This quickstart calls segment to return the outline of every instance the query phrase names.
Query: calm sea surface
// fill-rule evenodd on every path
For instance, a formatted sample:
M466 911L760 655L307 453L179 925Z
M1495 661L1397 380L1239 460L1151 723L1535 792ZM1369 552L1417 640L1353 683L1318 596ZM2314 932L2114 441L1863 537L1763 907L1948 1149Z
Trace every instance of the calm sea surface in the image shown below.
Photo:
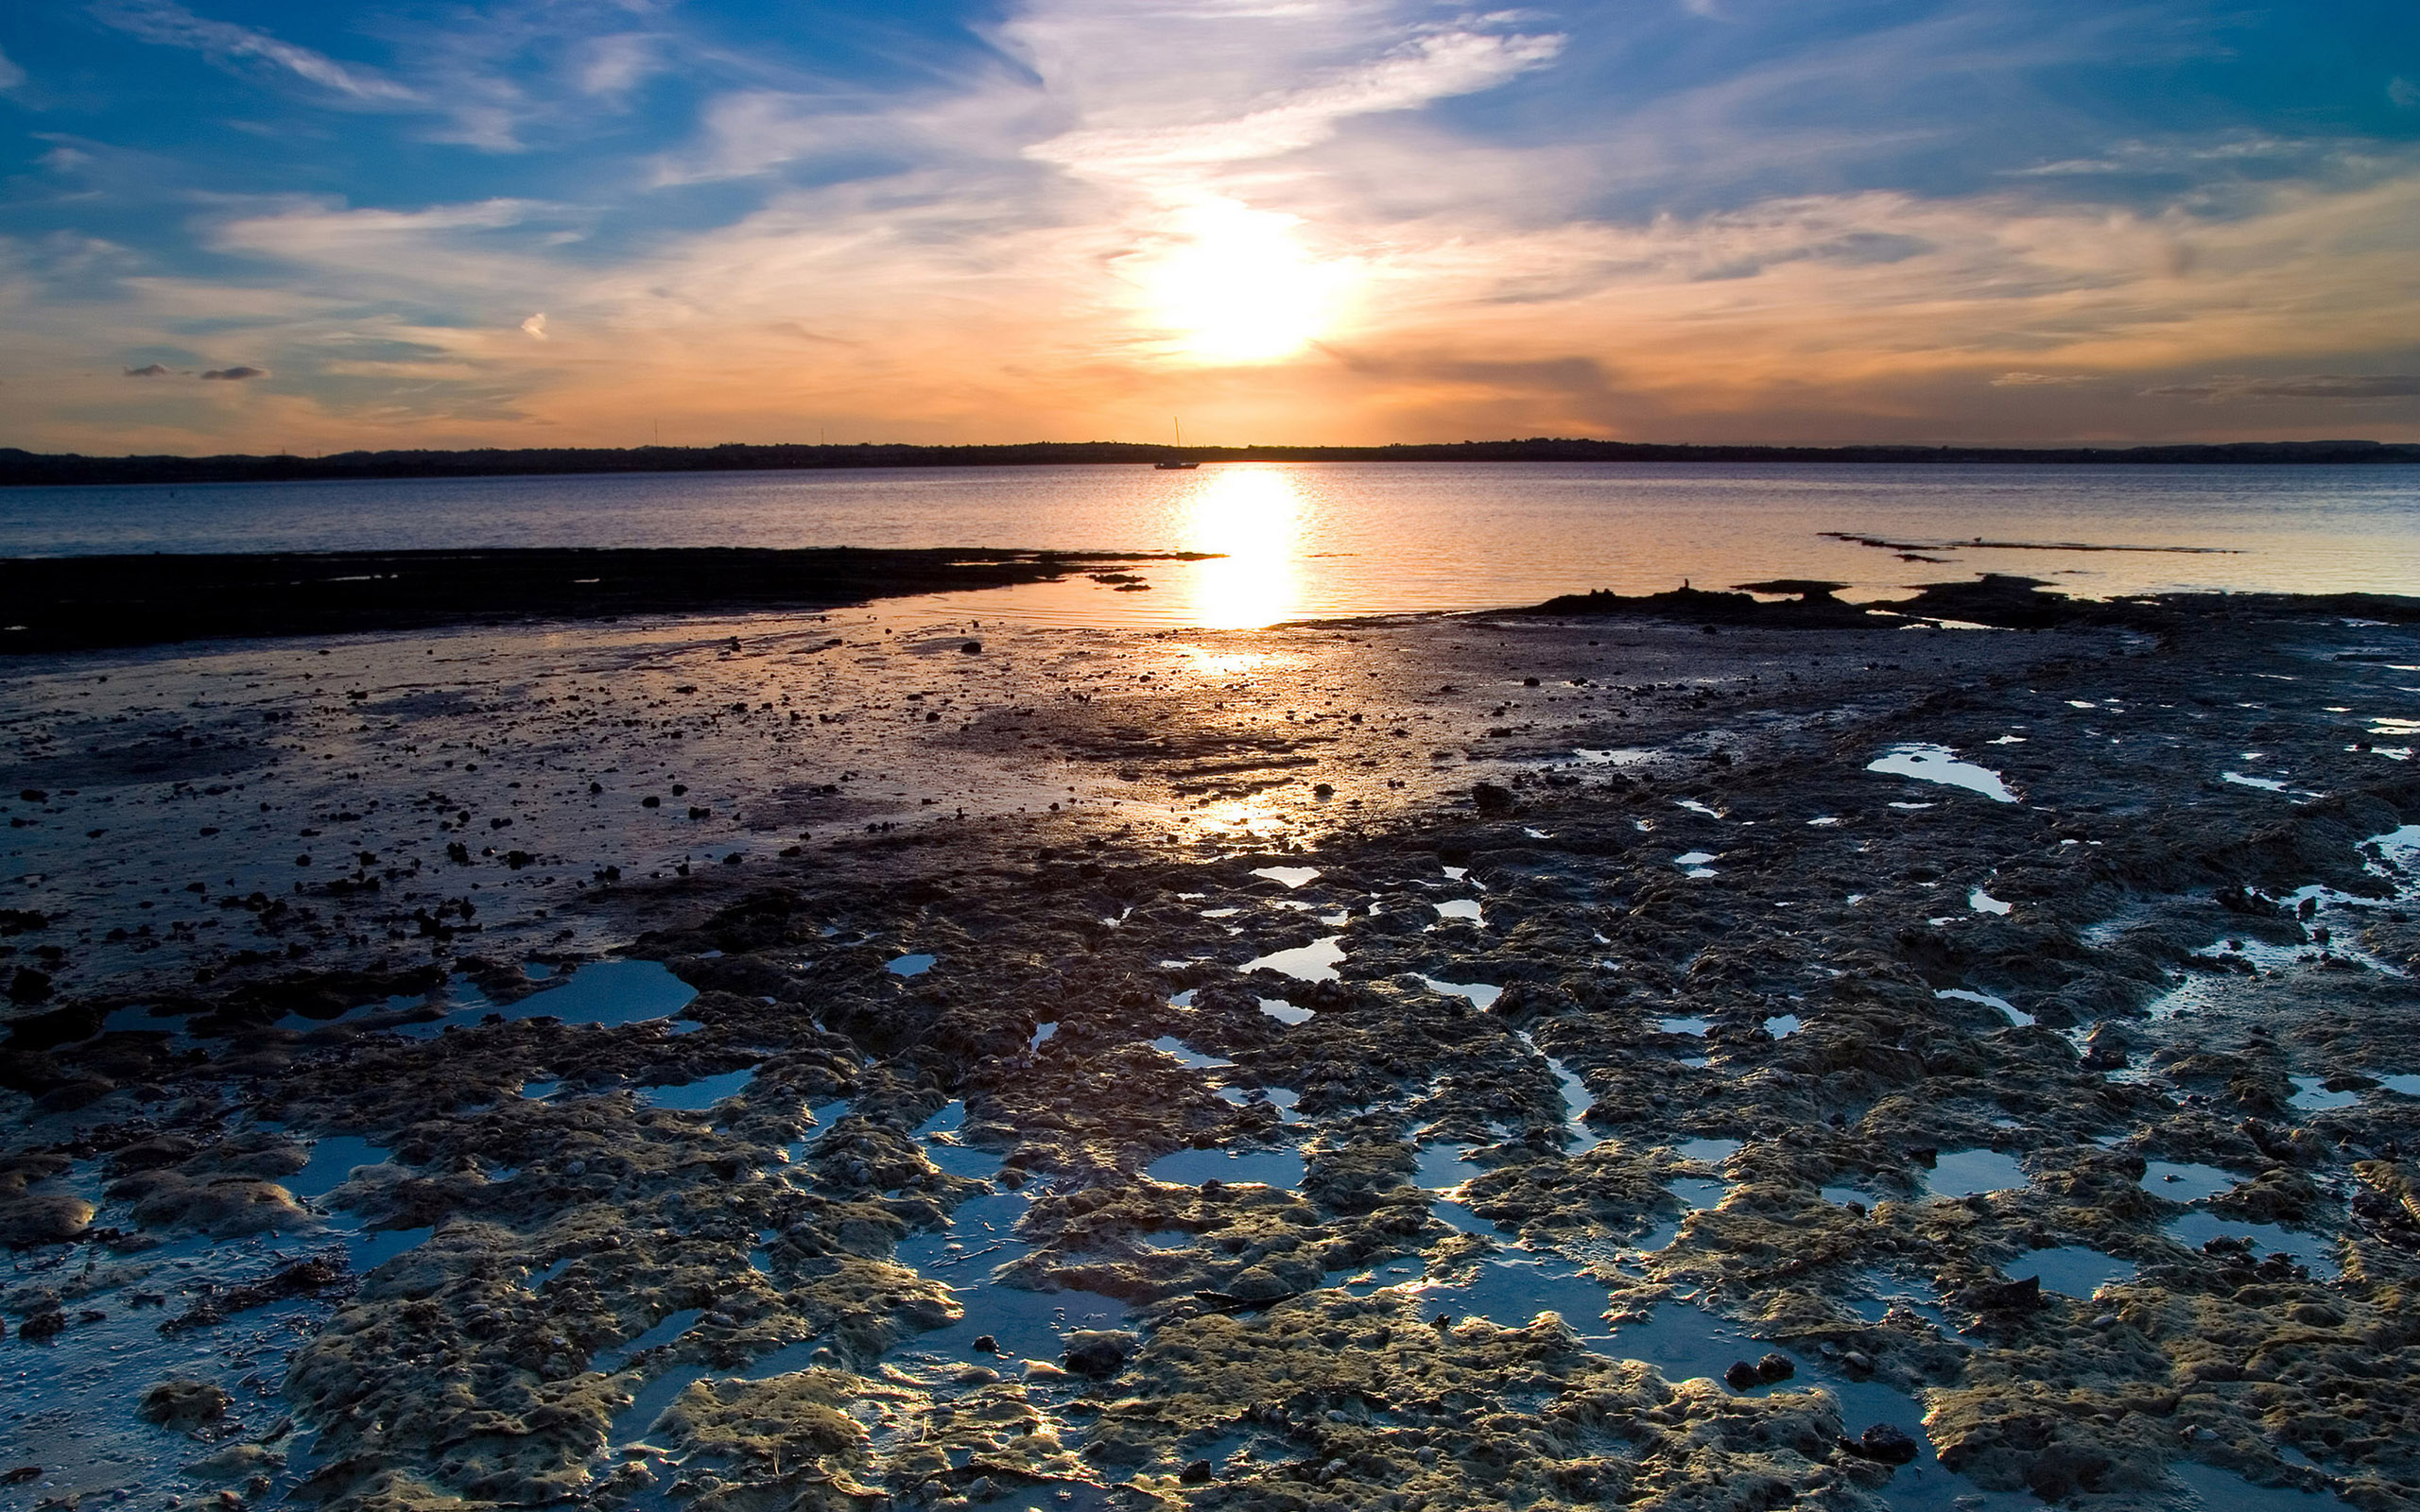
M1080 581L941 600L949 610L1069 625L1246 627L1300 617L1512 606L1598 587L1634 593L1798 576L1841 581L1856 599L1897 596L1915 585L1996 572L2037 576L2085 595L2190 588L2420 593L2420 467L1870 467L1865 465L1214 464L1187 473L1122 467L898 470L0 490L0 555L547 545L945 546L1216 552L1219 561L1150 565L1148 593ZM1827 532L1885 539L1889 548L1833 539Z

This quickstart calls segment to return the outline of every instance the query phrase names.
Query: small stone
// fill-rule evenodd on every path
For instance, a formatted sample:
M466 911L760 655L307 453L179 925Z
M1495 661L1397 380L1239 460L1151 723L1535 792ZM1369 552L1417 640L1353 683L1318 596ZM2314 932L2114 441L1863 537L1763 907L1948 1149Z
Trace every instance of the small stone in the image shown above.
M1775 1383L1792 1378L1796 1372L1794 1363L1786 1355L1776 1351L1765 1353L1756 1363L1756 1373L1764 1383Z
M1205 1484L1213 1478L1214 1467L1209 1459L1197 1459L1186 1464L1180 1473L1179 1478L1182 1484L1194 1485Z
M988 1333L977 1335L972 1342L971 1348L975 1352L995 1354L1000 1351L995 1336Z
M1903 1465L1913 1462L1919 1448L1914 1439L1903 1430L1889 1424L1877 1424L1867 1428L1851 1448L1860 1456L1882 1464Z
M1736 1391L1746 1391L1761 1383L1763 1379L1755 1366L1746 1361L1735 1361L1725 1371L1723 1376L1724 1382Z

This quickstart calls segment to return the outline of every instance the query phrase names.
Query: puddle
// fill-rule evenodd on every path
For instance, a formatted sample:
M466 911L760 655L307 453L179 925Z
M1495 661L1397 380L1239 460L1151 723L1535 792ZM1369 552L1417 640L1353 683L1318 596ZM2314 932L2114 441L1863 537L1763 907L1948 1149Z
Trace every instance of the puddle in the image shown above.
M437 1038L446 1027L477 1022L491 1013L514 1022L551 1016L572 1024L612 1027L672 1017L697 997L697 989L679 980L661 962L621 959L584 966L559 985L508 1005L494 1005L474 990L469 1001L443 1019L399 1026L393 1031L410 1039Z
M1583 1122L1583 1115L1594 1104L1594 1099L1582 1081L1561 1059L1546 1054L1526 1031L1515 1035L1530 1051L1544 1059L1556 1081L1565 1108L1564 1132L1572 1155L1586 1153L1604 1140Z
M1231 1086L1217 1089L1216 1095L1233 1106L1248 1106L1264 1101L1277 1108L1281 1122L1289 1124L1302 1122L1300 1116L1295 1110L1300 1094L1288 1088L1247 1088Z
M1867 770L1963 788L2002 802L2017 802L2017 796L2006 786L1997 773L1981 766L1958 760L1953 748L1930 744L1910 743L1893 746L1887 754L1868 764Z
M2232 1189L2240 1178L2220 1168L2204 1164L2150 1160L2140 1185L2146 1190L2177 1202L2195 1202Z
M1573 753L1576 760L1590 765L1631 765L1649 760L1656 753L1651 748L1624 747L1602 749L1578 748Z
M1687 1211L1700 1211L1719 1207L1730 1189L1730 1183L1718 1178L1678 1177L1667 1183L1668 1188Z
M555 1095L562 1086L561 1079L548 1079L523 1083L519 1095L527 1100L543 1101Z
M1274 998L1258 999L1258 1006L1263 1013L1289 1026L1299 1025L1313 1017L1316 1010L1300 1007L1284 999Z
M1456 900L1431 904L1443 919L1464 919L1476 925L1484 925L1480 902L1475 900Z
M1231 1067L1234 1061L1195 1052L1171 1036L1164 1036L1151 1042L1151 1048L1172 1057L1190 1069L1198 1070Z
M703 1111L740 1092L752 1082L755 1074L755 1068L752 1067L700 1078L687 1083L647 1087L635 1090L637 1100L642 1107L688 1111Z
M2261 1486L2229 1470L2197 1462L2180 1460L2169 1463L2169 1472L2184 1485L2205 1512L2279 1512L2279 1508L2309 1506L2313 1509L2328 1504L2329 1500L2321 1493L2288 1488Z
M1803 1026L1803 1020L1797 1014L1784 1014L1766 1018L1763 1022L1765 1029L1775 1040L1783 1040L1798 1032Z
M628 1341L600 1349L592 1359L592 1367L607 1374L622 1369L641 1353L671 1343L687 1331L703 1315L704 1309L694 1308L676 1311Z
M1299 1152L1291 1150L1231 1150L1213 1148L1180 1150L1152 1162L1144 1173L1153 1180L1195 1187L1214 1178L1227 1184L1259 1184L1290 1190L1299 1188L1305 1173L1305 1160Z
M1607 1288L1585 1276L1571 1261L1521 1249L1510 1249L1481 1258L1474 1274L1464 1281L1426 1283L1420 1290L1422 1311L1430 1315L1478 1316L1506 1329L1526 1327L1542 1312L1554 1311L1579 1335L1600 1345L1611 1338L1603 1315L1611 1298Z
M1699 800L1691 799L1678 799L1677 807L1712 818L1720 819L1727 816Z
M1457 984L1425 976L1420 979L1430 990L1445 995L1461 996L1482 1010L1489 1008L1500 996L1503 989L1499 987L1483 984Z
M280 1182L300 1200L315 1204L346 1180L355 1167L382 1165L389 1159L389 1151L354 1135L325 1136L311 1146L306 1166Z
M1939 1154L1934 1168L1922 1174L1921 1183L1927 1196L1955 1198L2027 1186L2029 1178L2016 1159L1988 1147Z
M1059 1026L1056 1021L1039 1023L1029 1040L1028 1052L1033 1053L1055 1036Z
M348 1235L346 1241L350 1264L354 1271L364 1275L431 1238L436 1231L434 1226L411 1228L385 1229Z
M911 978L928 971L937 963L937 956L931 954L918 953L900 955L886 963L884 970L904 978Z
M1820 1188L1820 1194L1824 1200L1833 1205L1845 1207L1853 1203L1871 1210L1880 1199L1864 1190L1842 1185L1832 1185Z
M1982 887L1978 886L1970 890L1968 903L1971 911L2005 917L2013 912L2013 904L1993 897Z
M1460 1232L1476 1235L1492 1235L1496 1232L1495 1226L1463 1204L1448 1199L1440 1199L1432 1204L1433 1211L1440 1219Z
M1270 867L1253 869L1250 875L1278 882L1289 889L1298 888L1322 875L1319 868L1305 868Z
M1673 1147L1683 1158L1690 1160L1718 1165L1726 1161L1742 1147L1742 1142L1735 1139L1714 1138L1700 1138L1680 1142Z
M2083 1300L2089 1298L2104 1284L2132 1278L2136 1270L2132 1263L2083 1246L2065 1246L2031 1252L2006 1267L2006 1274L2015 1281L2038 1275L2042 1288Z
M2334 1280L2341 1274L2330 1240L2275 1226L2229 1219L2204 1211L2193 1211L2166 1226L2165 1231L2170 1238L2191 1249L2199 1250L2213 1238L2241 1238L2253 1241L2255 1259L2273 1253L2285 1254L2308 1266L2313 1278Z
M1426 1263L1419 1256L1403 1256L1388 1261L1360 1272L1345 1282L1345 1289L1353 1295L1364 1297L1385 1287L1405 1285L1419 1281L1426 1274Z
M1418 1146L1414 1181L1426 1190L1437 1191L1450 1190L1481 1174L1484 1168L1461 1158L1461 1152L1464 1147L1451 1142L1423 1143Z
M2329 1091L2324 1086L2325 1077L2293 1074L2290 1078L2298 1090L2290 1099L2290 1106L2307 1110L2323 1110L2350 1107L2359 1100L2359 1093L2352 1091Z
M1716 854L1699 850L1691 850L1673 857L1673 864L1684 868L1684 875L1692 878L1706 878L1719 874L1706 864L1719 858Z
M1306 945L1275 952L1247 961L1238 970L1247 974L1264 969L1274 971L1300 980L1316 983L1338 980L1340 974L1334 968L1347 957L1340 944L1341 936L1322 936Z
M2407 1096L2420 1097L2420 1074L2399 1074L2378 1078L2381 1087L2391 1091Z
M1695 1017L1659 1018L1657 1026L1666 1034L1703 1038L1710 1026L1710 1020Z
M2033 1026L2036 1022L2036 1017L2018 1009L2002 998L1994 995L1962 988L1935 990L1936 999L1959 1000L1995 1007L2006 1015L2012 1026L2020 1027Z

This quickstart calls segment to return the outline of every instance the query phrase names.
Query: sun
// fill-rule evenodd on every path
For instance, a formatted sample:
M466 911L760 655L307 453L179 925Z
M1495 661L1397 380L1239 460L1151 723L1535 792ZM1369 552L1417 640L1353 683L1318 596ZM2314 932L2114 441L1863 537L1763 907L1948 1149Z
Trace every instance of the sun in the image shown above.
M1334 322L1355 279L1349 263L1315 259L1301 244L1299 216L1253 208L1225 197L1207 197L1179 209L1167 249L1147 263L1141 277L1150 319L1169 333L1179 352L1197 360L1215 363L1270 362L1295 354L1315 340Z

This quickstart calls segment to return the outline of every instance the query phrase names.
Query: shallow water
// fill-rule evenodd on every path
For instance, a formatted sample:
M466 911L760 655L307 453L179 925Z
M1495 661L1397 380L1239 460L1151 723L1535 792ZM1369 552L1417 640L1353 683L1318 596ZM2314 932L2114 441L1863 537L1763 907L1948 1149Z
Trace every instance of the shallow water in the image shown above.
M1322 936L1306 945L1273 952L1246 961L1238 970L1246 973L1265 969L1313 983L1337 980L1340 974L1334 968L1347 956L1340 943L1341 936Z
M1491 1006L1501 995L1502 988L1488 984L1467 983L1454 983L1424 976L1420 979L1430 990L1445 995L1461 996L1482 1010Z
M1844 580L1855 597L1991 571L2026 574L2097 595L2187 586L2395 593L2420 578L2420 547L2409 528L2410 470L2392 467L2083 467L1738 464L1217 464L1181 474L1131 466L876 470L12 490L0 502L0 553L700 545L1184 550L1226 553L1220 560L1149 565L1152 593L1122 593L1085 580L961 597L980 614L1070 624L1237 626L1312 616L1514 605L1598 586L1634 593L1787 576ZM2226 548L2240 555L2028 550L1974 545L1976 538L1999 541ZM1826 531L1920 542L1949 562L1911 562Z
M1299 1189L1306 1165L1301 1153L1291 1150L1228 1150L1220 1148L1196 1148L1178 1151L1151 1162L1145 1174L1153 1180L1194 1187L1213 1178L1230 1184L1260 1184L1288 1189Z
M2012 1280L2021 1280L2031 1276L2039 1276L2042 1289L2079 1298L2089 1298L2100 1286L2134 1276L2135 1267L2129 1263L2080 1246L2032 1251L2004 1268Z
M2146 1190L2177 1202L2190 1203L2231 1190L2241 1178L2220 1168L2204 1164L2151 1160L2139 1184Z
M1941 1152L1932 1170L1923 1173L1922 1184L1927 1196L1954 1198L2025 1186L2030 1179L2015 1158L1985 1147L1953 1152Z
M679 980L660 961L614 960L586 965L558 985L508 1005L494 1005L458 982L456 995L474 999L443 1019L403 1026L395 1032L413 1038L435 1038L449 1026L475 1022L492 1012L510 1022L551 1016L572 1024L617 1026L673 1016L697 996L697 989Z
M2332 1091L2325 1089L2323 1077L2298 1074L2290 1077L2298 1090L2289 1100L2292 1107L2306 1110L2323 1110L2348 1107L2359 1101L2360 1093L2352 1091Z
M2006 786L1996 772L1958 759L1951 748L1930 744L1900 744L1867 765L1868 771L1960 787L2002 802L2016 802L2017 796Z
M637 1089L637 1098L643 1106L675 1110L703 1111L742 1091L753 1079L756 1070L752 1067L700 1078L687 1083L647 1087Z
M2018 1009L2002 998L1994 995L1962 988L1939 989L1934 994L1937 999L1961 1000L1996 1007L2006 1015L2012 1026L2018 1027L2031 1026L2037 1022L2036 1017Z
M2257 1259L2272 1253L2283 1253L2308 1266L2313 1277L2331 1280L2341 1274L2332 1240L2277 1226L2232 1219L2204 1211L2192 1211L2165 1226L2169 1236L2189 1248L2199 1249L2211 1238L2245 1238L2254 1241L2253 1256Z

